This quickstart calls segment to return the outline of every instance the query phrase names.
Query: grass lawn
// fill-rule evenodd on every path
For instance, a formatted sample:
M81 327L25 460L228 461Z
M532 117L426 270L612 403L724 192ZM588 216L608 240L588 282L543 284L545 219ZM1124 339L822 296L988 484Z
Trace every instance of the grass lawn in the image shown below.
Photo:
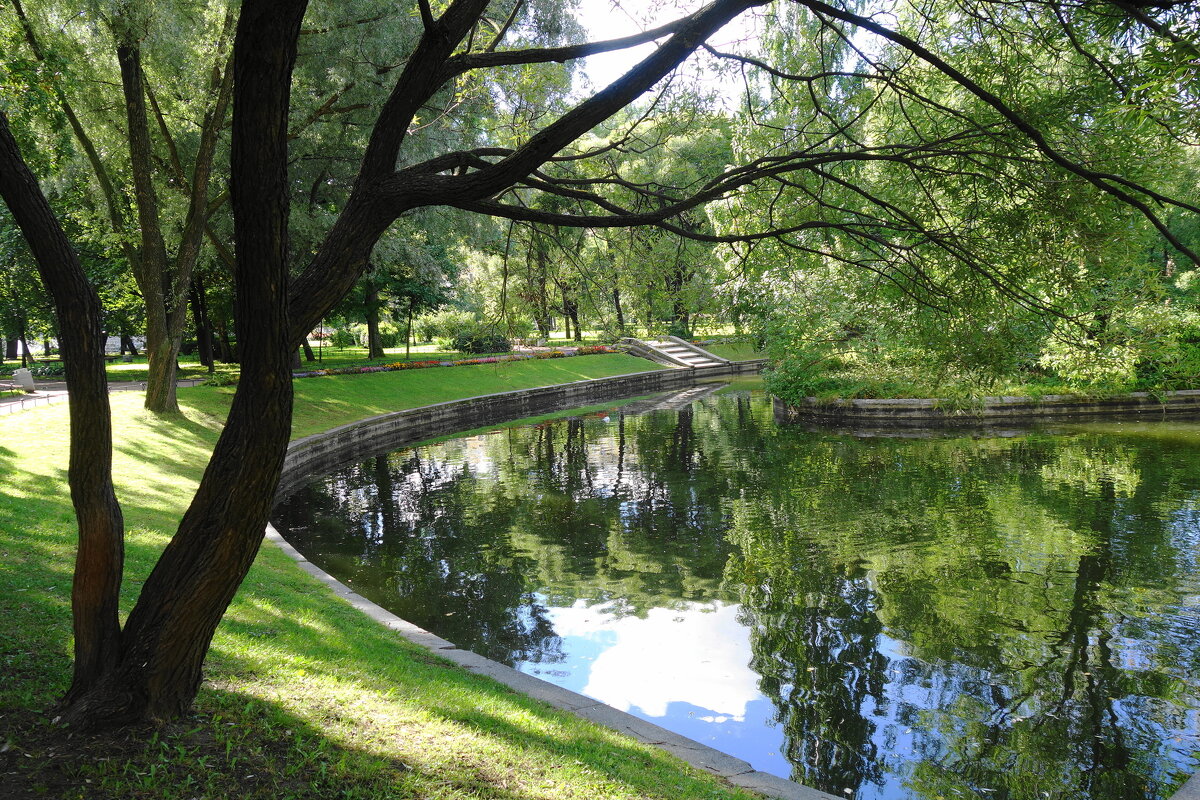
M703 348L716 355L734 361L759 359L768 357L766 353L756 350L752 342L731 342L727 343L717 343L710 345L702 345Z
M75 527L66 487L67 407L54 405L0 418L0 638L0 796L7 798L504 798L717 798L746 796L652 748L546 707L449 664L364 618L270 546L264 547L216 634L194 711L187 718L162 728L94 736L68 735L50 726L50 705L66 689L70 665L69 595ZM141 393L112 394L118 488L128 526L125 609L186 506L223 421L232 389L200 387L179 390L183 414L158 418L141 410ZM654 368L638 358L605 356L297 380L296 437L372 414L470 395Z

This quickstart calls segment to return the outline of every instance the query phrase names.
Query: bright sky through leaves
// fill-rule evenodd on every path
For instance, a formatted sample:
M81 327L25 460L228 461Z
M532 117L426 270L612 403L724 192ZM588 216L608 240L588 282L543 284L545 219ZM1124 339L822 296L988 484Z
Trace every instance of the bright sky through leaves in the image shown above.
M575 14L588 33L588 41L599 41L628 36L669 22L694 11L699 4L680 0L667 0L663 2L640 2L636 0L580 0ZM646 44L638 47L591 56L582 61L584 73L594 87L601 88L610 84L653 50L653 44ZM750 15L742 15L723 28L708 41L717 50L728 50L753 35L754 22ZM680 68L690 75L703 74L706 83L718 83L723 80L707 69L697 69L697 60L694 56Z

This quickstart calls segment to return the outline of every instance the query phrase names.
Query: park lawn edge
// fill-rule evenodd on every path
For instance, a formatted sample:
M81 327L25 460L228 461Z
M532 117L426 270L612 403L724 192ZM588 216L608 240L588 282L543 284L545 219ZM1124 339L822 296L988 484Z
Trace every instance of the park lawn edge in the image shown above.
M0 617L0 758L0 797L191 798L682 798L753 797L658 750L540 703L438 658L354 610L273 546L264 546L219 628L205 666L205 678L192 713L169 725L98 735L77 735L52 725L52 703L69 681L70 645L69 587L74 554L74 521L65 482L67 442L66 406L50 406L0 419ZM113 394L114 468L128 528L126 583L121 605L126 612L194 489L219 431L232 389L200 386L179 391L183 413L159 418L141 410L141 393ZM386 411L468 396L654 369L648 362L624 354L298 380L295 438Z

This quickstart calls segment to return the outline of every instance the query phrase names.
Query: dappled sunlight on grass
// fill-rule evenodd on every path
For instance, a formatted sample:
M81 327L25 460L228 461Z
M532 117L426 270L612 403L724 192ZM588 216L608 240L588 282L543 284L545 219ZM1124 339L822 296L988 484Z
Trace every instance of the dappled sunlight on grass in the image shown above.
M746 796L694 772L669 756L560 712L447 663L359 613L272 546L263 547L217 631L193 717L119 742L73 740L68 755L36 752L18 761L32 788L50 772L101 797L395 797L551 800L570 798L710 798ZM68 407L50 406L0 418L0 473L6 489L0 497L0 686L0 708L20 710L21 718L0 716L0 738L22 742L32 730L52 742L42 710L64 691L70 676L70 587L76 529L66 484ZM126 520L126 578L121 601L126 614L186 507L219 433L233 389L199 386L179 392L183 414L158 416L144 412L142 392L113 393L114 477ZM585 358L399 372L297 381L297 437L383 412L475 395L654 368L646 362L624 356L589 356Z

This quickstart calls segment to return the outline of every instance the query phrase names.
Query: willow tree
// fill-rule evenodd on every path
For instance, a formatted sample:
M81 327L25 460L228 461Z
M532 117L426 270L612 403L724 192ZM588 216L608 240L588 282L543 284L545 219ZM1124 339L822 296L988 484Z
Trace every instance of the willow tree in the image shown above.
M782 141L764 153L742 153L743 163L702 181L683 197L647 185L637 193L653 201L632 208L606 196L607 187L640 188L616 174L573 176L569 170L544 170L603 157L604 152L573 149L573 143L656 85L728 21L770 0L713 0L692 13L651 31L608 42L575 44L520 39L539 6L531 1L452 0L438 4L415 0L420 36L385 72L393 82L388 97L378 104L355 179L335 219L304 264L292 264L289 242L289 101L306 0L244 0L234 39L230 187L234 223L236 312L242 372L231 410L196 494L122 626L118 619L118 595L122 572L123 524L113 491L110 416L99 350L99 305L71 247L4 121L0 129L0 191L34 251L45 284L55 299L72 397L70 483L81 534L72 599L75 622L75 673L61 716L71 725L100 725L177 715L189 707L199 686L202 662L216 627L257 552L284 460L292 408L291 353L365 270L375 244L395 220L419 208L451 208L527 221L590 228L654 224L696 239L746 241L788 234L789 227L719 236L697 232L673 220L704 204L766 181L769 190L831 165L878 160L923 162L949 146L945 140L881 143L856 140L835 124L824 139ZM490 89L485 78L511 68L523 70L653 41L653 51L610 86L583 97L554 118L539 119L511 143L490 141L428 155L417 145L422 118L451 114L464 91ZM1065 170L1081 171L1111 194L1154 216L1148 204L1162 195L1118 178L1092 173L1042 140L1039 152ZM1040 135L997 97L915 41L901 38L914 54L989 99L1009 124L1036 141ZM879 33L878 23L814 0L775 1L779 10L794 6ZM539 191L570 200L571 209L551 212L529 207L528 196ZM863 222L815 218L789 229L861 229ZM751 58L742 63L786 80L807 81ZM900 218L899 229L916 224Z
M146 408L159 412L176 411L176 365L187 316L187 301L206 235L213 235L210 219L229 199L226 191L211 191L221 131L227 125L232 76L229 61L235 13L231 5L219 1L196 8L124 1L97 5L82 12L77 5L63 6L50 0L9 0L13 19L11 53L37 66L24 71L30 81L50 88L58 114L42 121L43 127L65 126L88 173L95 213L133 275L145 307L148 368ZM123 108L123 115L111 114L113 108Z

